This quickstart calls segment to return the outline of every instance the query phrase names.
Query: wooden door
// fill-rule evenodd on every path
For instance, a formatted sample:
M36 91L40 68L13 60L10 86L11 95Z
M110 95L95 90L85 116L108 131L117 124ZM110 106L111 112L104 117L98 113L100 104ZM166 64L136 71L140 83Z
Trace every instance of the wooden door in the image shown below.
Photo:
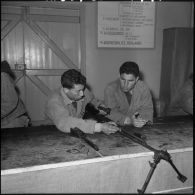
M74 68L79 70L85 75L84 40L83 24L84 20L83 14L83 8L81 4L75 4L73 3L67 4L47 2L33 2L29 3L21 2L3 2L1 6L1 19L2 23L1 28L1 60L7 60L15 71L18 77L17 80L17 84L20 90L22 99L24 101L30 116L35 124L46 123L44 111L47 97L53 89L60 87L60 77L64 71L70 68Z

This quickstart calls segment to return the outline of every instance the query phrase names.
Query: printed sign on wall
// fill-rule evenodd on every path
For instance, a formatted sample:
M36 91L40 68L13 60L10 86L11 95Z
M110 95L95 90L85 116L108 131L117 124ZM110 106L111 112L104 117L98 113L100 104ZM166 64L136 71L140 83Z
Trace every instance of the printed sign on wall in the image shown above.
M123 2L117 1L119 2L98 2L98 47L126 48L154 48L154 39L155 17L155 2Z

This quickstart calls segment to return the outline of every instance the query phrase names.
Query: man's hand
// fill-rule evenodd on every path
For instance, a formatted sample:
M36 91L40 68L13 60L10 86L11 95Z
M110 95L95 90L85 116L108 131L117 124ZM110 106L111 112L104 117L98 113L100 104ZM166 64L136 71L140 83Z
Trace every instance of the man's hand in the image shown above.
M124 121L124 125L130 125L131 124L131 120L130 117L127 116Z
M115 125L108 123L96 123L95 126L95 132L101 132L101 131L108 135L112 133L114 133L118 131L120 131L120 129Z
M144 126L147 122L149 120L142 119L138 112L134 113L134 115L132 117L132 124L136 127L140 128Z
M110 108L107 108L104 104L100 104L97 108L98 109L100 114L105 115L109 114L110 112Z

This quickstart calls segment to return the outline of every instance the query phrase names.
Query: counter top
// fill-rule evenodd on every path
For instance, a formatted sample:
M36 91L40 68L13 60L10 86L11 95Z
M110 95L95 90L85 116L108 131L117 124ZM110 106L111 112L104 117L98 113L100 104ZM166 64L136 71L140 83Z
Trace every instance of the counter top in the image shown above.
M102 133L91 134L87 134L88 138L99 147L99 151L97 152L80 139L72 136L70 134L61 132L53 125L46 126L42 126L23 128L5 129L1 129L1 170L4 170L16 168L20 168L54 163L75 161L96 158L102 158L106 156L141 153L142 152L149 152L151 151L128 138L123 136L118 132L114 134L106 135ZM159 118L155 120L153 125L148 125L142 128L135 128L129 127L129 131L134 131L146 136L146 143L156 149L166 149L168 150L181 149L193 147L193 121L191 117L172 117L170 118Z

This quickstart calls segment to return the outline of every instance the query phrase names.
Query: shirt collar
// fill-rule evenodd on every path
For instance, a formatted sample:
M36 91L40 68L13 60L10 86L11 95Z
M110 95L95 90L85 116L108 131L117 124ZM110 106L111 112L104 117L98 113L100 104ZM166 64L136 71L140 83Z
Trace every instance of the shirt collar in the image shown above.
M65 104L65 105L72 104L73 101L68 98L63 89L63 87L61 87L60 92L63 98L63 100Z

